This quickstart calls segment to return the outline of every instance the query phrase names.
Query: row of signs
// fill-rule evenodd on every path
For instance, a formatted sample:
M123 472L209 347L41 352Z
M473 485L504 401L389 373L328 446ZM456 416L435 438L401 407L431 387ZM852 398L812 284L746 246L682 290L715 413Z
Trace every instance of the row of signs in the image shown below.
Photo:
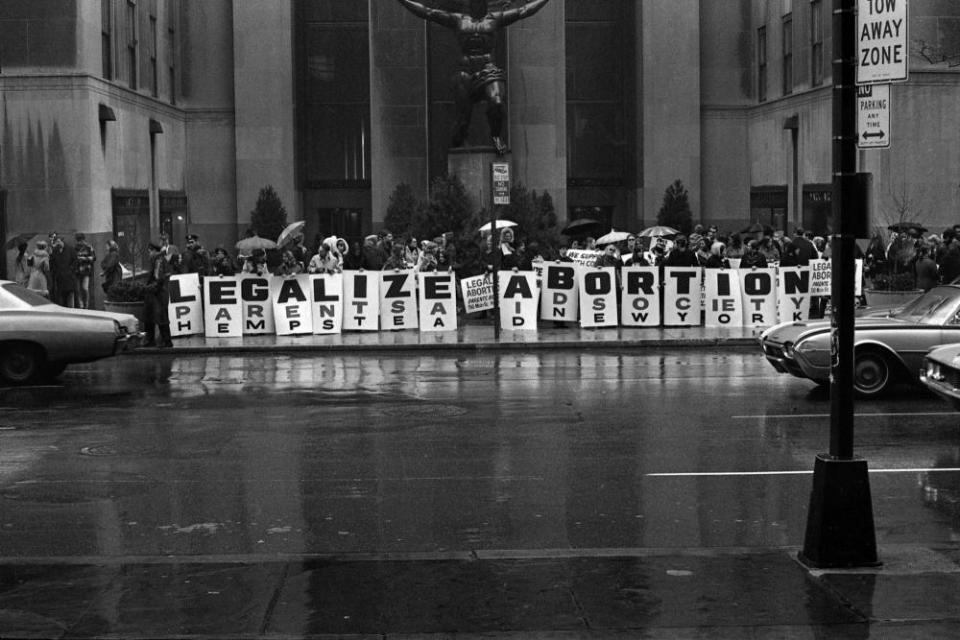
M829 295L831 272L830 262L819 260L806 267L750 269L725 269L633 267L585 267L568 263L544 263L539 271L505 271L498 273L500 321L504 330L536 330L538 319L579 323L581 327L738 326L767 327L784 320L806 320L812 295ZM346 331L418 330L424 332L457 330L458 284L453 273L438 273L345 271L338 274L303 274L289 277L245 275L199 278L198 274L182 274L170 277L168 313L173 336L202 335L215 338L235 338L247 335L337 334ZM493 286L488 275L460 280L459 288L466 313L494 308Z

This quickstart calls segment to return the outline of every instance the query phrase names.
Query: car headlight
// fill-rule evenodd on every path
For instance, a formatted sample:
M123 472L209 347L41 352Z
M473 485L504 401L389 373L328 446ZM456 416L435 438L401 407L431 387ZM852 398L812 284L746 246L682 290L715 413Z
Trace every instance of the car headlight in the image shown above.
M783 354L787 357L793 358L795 354L794 343L790 342L785 342L783 345Z
M931 380L938 381L942 381L946 379L942 371L940 364L931 360L927 360L925 363L926 377Z

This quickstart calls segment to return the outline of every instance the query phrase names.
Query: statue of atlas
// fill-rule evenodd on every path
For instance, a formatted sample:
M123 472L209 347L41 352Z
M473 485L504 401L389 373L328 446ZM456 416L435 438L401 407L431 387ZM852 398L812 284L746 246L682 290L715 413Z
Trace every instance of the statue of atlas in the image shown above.
M456 12L430 8L415 0L397 0L408 10L419 17L449 28L455 32L461 51L459 70L454 81L455 101L457 113L451 144L454 148L462 146L467 139L474 103L487 102L486 112L491 138L498 154L503 155L507 150L502 131L506 114L506 85L504 72L496 63L493 55L497 33L512 24L533 15L547 4L550 0L533 0L515 8L491 11L486 0L469 0L469 12Z

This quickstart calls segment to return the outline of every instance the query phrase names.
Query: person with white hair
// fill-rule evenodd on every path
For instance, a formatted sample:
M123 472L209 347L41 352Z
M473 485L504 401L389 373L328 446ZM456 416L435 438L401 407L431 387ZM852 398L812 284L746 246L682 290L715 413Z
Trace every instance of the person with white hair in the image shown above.
M707 259L704 265L705 268L719 268L726 269L730 268L730 264L725 254L726 247L724 243L716 241L711 244L710 251L710 255Z

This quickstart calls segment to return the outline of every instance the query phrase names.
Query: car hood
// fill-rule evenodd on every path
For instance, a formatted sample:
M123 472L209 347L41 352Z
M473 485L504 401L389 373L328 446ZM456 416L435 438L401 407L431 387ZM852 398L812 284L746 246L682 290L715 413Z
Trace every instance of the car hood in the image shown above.
M72 316L78 316L90 318L97 318L115 321L121 324L130 333L134 333L138 331L138 319L134 316L130 314L119 313L104 311L67 308L52 304L35 307L32 309L39 312Z
M783 323L770 328L762 334L761 340L782 344L788 342L796 343L803 338L829 331L831 327L831 322L827 320L814 320L812 321ZM909 326L915 323L888 317L871 317L859 317L855 319L855 326L856 330Z

